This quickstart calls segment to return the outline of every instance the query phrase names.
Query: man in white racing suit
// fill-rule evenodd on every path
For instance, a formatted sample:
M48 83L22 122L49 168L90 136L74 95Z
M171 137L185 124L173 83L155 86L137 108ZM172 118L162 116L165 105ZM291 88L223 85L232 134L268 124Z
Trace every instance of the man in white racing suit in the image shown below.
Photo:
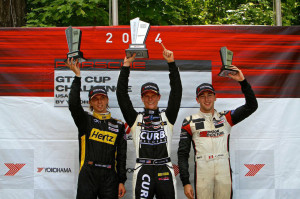
M197 199L227 199L232 198L232 184L230 163L229 150L229 140L231 127L251 115L258 107L257 101L253 91L250 85L244 77L243 72L233 65L233 69L237 71L237 74L230 74L229 77L239 82L241 86L242 91L245 96L246 103L234 110L229 111L217 112L214 108L214 104L216 100L215 91L211 84L205 83L198 86L196 90L196 99L200 106L200 111L197 113L185 118L182 125L178 153L178 163L180 171L180 177L184 187L185 195L190 199L194 199L194 192L189 180L188 162L190 149L192 143L195 155L195 194Z

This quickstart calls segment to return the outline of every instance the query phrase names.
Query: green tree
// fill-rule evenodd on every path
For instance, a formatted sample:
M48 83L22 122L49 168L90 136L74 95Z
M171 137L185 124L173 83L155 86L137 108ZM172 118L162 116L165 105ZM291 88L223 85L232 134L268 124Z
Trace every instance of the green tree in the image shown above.
M218 20L217 24L237 24L242 25L240 24L247 25L275 25L274 17L273 4L273 0L258 0L256 1L249 1L239 5L236 9L230 9L226 10L226 16ZM281 5L282 11L282 26L299 25L300 23L300 10L299 3L295 0L283 0Z
M219 19L218 23L223 24L237 24L242 25L240 24L247 25L274 25L273 15L273 11L272 2L266 0L262 0L259 2L254 3L250 2L239 5L237 9L233 10L226 10L226 16L223 18Z
M187 24L189 18L189 14L193 6L191 2L193 0L188 0L184 1L180 0L127 0L123 1L119 1L119 17L120 15L119 23L123 25L128 24L131 18L139 17L143 20L148 22L153 25L180 25ZM127 9L121 9L125 7Z
M283 26L300 25L300 1L298 0L282 0L282 22Z
M225 24L252 25L274 25L273 0L119 0L119 25L128 25L132 18L139 17L143 20L148 22L152 25L203 25L212 24L216 25ZM109 25L109 0L27 0L28 13L27 16L27 26L38 26L42 27L49 26L102 26ZM300 6L299 0L282 0L282 19L283 25L300 25Z
M108 7L108 0L27 0L28 9L27 20L27 26L41 27L56 26L70 26L68 25L77 26L87 26L104 25L108 25L109 20Z

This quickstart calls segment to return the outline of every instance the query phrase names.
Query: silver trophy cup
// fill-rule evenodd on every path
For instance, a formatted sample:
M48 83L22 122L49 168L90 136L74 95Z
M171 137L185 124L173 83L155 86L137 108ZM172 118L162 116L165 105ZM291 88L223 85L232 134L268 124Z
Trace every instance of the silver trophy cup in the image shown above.
M66 63L68 58L73 58L74 62L77 58L79 63L84 62L87 60L83 57L83 53L80 51L81 37L82 33L80 29L76 29L69 26L65 31L66 36L69 50L69 53L67 53L67 58L65 61Z
M130 57L135 53L136 53L136 57L134 58L149 58L148 51L145 44L148 33L150 28L150 24L143 21L139 20L139 18L137 18L130 20L131 38L131 40L132 44L129 44L129 48L125 50L126 54L126 57Z
M222 62L222 65L221 70L218 75L224 77L228 77L228 74L235 74L238 72L234 70L233 71L231 64L232 66L233 52L229 50L225 47L222 47L220 50L220 54Z

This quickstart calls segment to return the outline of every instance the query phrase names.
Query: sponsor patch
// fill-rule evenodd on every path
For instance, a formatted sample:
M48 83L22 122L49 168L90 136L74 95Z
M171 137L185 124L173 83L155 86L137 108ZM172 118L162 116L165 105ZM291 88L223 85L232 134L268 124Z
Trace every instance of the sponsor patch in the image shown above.
M110 122L108 122L108 126L112 127L117 129L118 127L118 125L113 124Z
M162 173L158 173L158 175L159 177L164 176L168 176L169 174L169 172L164 172Z
M169 179L169 177L162 177L157 179L160 181L168 181Z
M159 129L161 130L155 131L142 130L141 134L140 135L140 143L142 144L155 145L165 143L167 142L167 137L163 129Z
M215 128L219 128L224 126L225 120L226 119L216 120L214 119L213 121Z
M95 123L99 123L100 124L101 123L100 120L96 119L93 119Z
M111 131L115 132L119 132L119 131L118 127L117 129L115 128L110 127L112 126L108 126L108 129Z
M195 128L196 130L203 129L204 129L204 122L196 122L195 124Z
M219 130L213 130L211 131L202 131L199 133L199 137L219 137L224 135L224 134L223 130L222 132L219 132Z
M98 129L95 128L94 127L90 133L89 139L109 144L114 145L116 140L117 134L112 133L107 131L102 131Z

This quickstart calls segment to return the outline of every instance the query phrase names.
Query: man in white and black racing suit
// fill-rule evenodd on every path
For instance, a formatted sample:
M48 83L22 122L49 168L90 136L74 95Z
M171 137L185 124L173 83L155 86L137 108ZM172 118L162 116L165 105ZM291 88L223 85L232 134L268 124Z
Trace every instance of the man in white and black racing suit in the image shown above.
M242 91L245 96L246 103L234 110L229 111L217 112L214 108L214 103L216 99L215 95L215 91L211 84L205 83L198 86L196 90L196 99L200 106L200 111L197 113L185 118L182 125L178 153L178 163L180 171L180 177L184 187L185 195L190 199L194 198L194 192L189 180L188 162L190 149L192 143L195 155L195 194L197 199L228 199L232 197L232 184L230 163L229 150L229 140L231 127L243 120L253 113L258 107L257 101L253 91L250 85L244 77L241 71L235 66L232 68L238 72L228 76L240 83Z
M69 98L69 109L76 125L78 129L78 136L80 148L80 152L79 156L80 162L80 171L78 179L77 195L76 199L95 199L99 198L108 199L117 199L123 197L126 191L124 185L126 178L126 160L127 144L124 123L111 117L111 113L107 110L108 106L108 98L106 90L103 86L93 86L89 92L89 100L90 108L93 112L93 114L88 113L82 108L80 96L81 84L80 70L78 63L74 63L73 60L68 60L67 65L76 75L72 83Z
M141 92L142 97L141 97L145 107L143 112L139 113L134 110L133 106L128 94L128 87L129 67L136 55L124 59L124 65L121 70L117 86L117 96L120 107L124 117L131 130L136 152L136 164L133 176L133 198L153 198L155 195L157 199L172 199L176 198L176 180L170 157L171 146L172 142L173 126L176 120L180 106L182 93L182 87L179 72L173 57L173 52L164 49L163 54L168 63L170 72L169 76L171 89L167 109L164 111L160 111L157 105L160 98L160 93L157 84L149 82L142 85Z

